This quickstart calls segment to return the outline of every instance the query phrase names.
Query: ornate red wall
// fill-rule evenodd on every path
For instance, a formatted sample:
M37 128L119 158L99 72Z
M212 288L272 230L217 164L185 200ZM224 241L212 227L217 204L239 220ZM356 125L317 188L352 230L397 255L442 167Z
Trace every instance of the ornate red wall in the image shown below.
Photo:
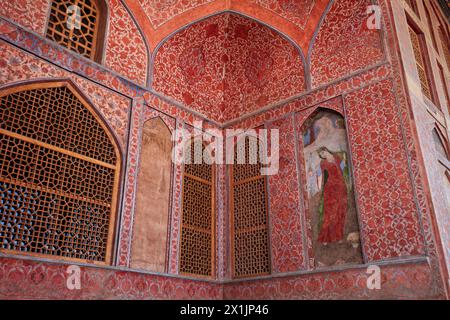
M446 298L448 273L437 228L428 190L425 185L424 169L402 68L389 0L380 1L383 14L383 33L357 24L364 20L368 0L301 1L304 14L296 16L295 1L273 0L220 1L197 1L195 6L188 6L185 1L108 1L109 19L106 52L103 64L93 63L44 39L48 0L37 6L34 1L16 0L0 4L0 89L13 84L59 78L72 81L91 100L120 141L126 167L123 173L120 218L117 235L117 251L114 265L107 268L82 265L82 290L69 291L65 284L67 263L0 255L0 297L12 299L20 298L91 299L97 298L222 299L395 298ZM280 172L268 178L272 271L272 276L246 280L231 279L229 207L227 197L228 180L226 166L217 166L217 227L216 274L213 280L196 280L178 275L178 264L182 167L173 165L169 223L167 273L146 273L129 269L134 217L135 197L143 122L154 117L161 117L171 131L177 128L193 128L200 120L205 128L217 129L266 127L280 129ZM319 107L335 110L343 114L347 124L365 264L316 270L311 260L312 250L301 177L299 145L301 124ZM366 267L371 264L379 265L382 271L382 290L368 290Z
M373 3L369 0L356 0L352 1L335 1L331 6L321 25L318 33L313 43L313 47L311 53L311 72L312 84L314 87L325 84L350 75L367 67L378 63L383 60L383 49L381 35L376 29L372 30L367 27L367 24L360 22L369 15L366 15L367 7Z

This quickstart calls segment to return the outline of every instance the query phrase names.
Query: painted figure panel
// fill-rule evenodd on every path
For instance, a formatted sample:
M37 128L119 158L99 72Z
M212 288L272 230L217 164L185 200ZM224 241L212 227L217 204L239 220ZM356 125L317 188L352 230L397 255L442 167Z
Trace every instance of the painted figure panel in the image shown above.
M309 207L309 218L311 223L312 231L315 267L320 267L363 262L360 245L360 238L357 214L352 181L344 118L337 113L329 111L318 111L307 120L303 127L303 148L306 179L306 189Z

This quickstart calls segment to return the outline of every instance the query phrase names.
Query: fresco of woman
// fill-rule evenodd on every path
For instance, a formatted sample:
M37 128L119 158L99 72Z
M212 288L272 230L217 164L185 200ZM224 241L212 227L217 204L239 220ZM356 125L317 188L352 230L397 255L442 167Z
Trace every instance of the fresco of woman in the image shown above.
M311 224L311 235L314 265L319 268L330 266L355 263L356 264L363 263L361 248L359 228L354 191L351 174L351 167L345 122L344 118L338 113L328 110L319 109L316 113L311 114L309 118L302 124L305 191L307 198L308 220Z
M342 242L344 239L344 230L348 206L348 202L347 188L344 175L340 165L342 161L338 155L334 154L324 146L317 151L321 160L320 165L322 172L322 199L323 206L321 212L321 216L319 220L319 231L318 241L325 245L335 242Z

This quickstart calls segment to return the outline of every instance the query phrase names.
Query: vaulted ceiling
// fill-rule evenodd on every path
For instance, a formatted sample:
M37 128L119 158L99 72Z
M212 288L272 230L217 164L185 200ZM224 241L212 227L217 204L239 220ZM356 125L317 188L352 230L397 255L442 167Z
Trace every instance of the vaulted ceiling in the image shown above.
M237 12L266 24L283 33L294 41L302 50L306 56L309 44L330 0L124 0L145 34L146 39L152 51L167 37L181 28L201 19L220 12L229 11Z
M153 89L217 121L224 121L255 110L267 105L289 97L306 89L305 72L305 62L298 47L274 30L254 20L235 13L224 12L202 20L178 32L160 46L153 61Z
M152 53L150 79L152 89L168 98L181 104L209 119L224 122L255 112L267 106L278 103L311 89L338 79L378 62L383 58L382 44L379 31L367 29L367 7L373 0L133 0L126 0L141 28Z

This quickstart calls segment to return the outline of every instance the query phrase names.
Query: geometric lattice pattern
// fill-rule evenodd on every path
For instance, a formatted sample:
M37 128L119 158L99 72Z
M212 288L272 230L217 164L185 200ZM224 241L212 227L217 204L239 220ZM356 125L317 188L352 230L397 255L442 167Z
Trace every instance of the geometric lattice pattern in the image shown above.
M203 162L204 156L204 147L201 142L196 141L198 142L190 143L190 147L185 149L185 162L186 164L184 168L185 173L192 176L204 179L206 181L212 181L212 173L211 166L204 161Z
M116 155L115 150L106 133L89 111L68 88L64 87L37 89L10 94L1 99L0 118L1 128L32 139L91 158L110 164L116 164Z
M263 226L267 224L266 205L266 198L265 179L262 178L243 183L236 183L234 189L234 205L236 210L234 210L234 225L237 230L250 229L256 226Z
M87 0L53 0L47 30L47 37L61 45L88 58L94 58L96 46L98 29L98 9L95 1Z
M210 229L211 225L211 194L212 188L210 184L207 184L185 175L183 183L184 181L185 190L195 190L195 192L186 192L183 201L183 207L191 209L183 211L185 212L182 218L183 224L189 225L189 226L206 230Z
M261 163L253 161L257 158L258 152L258 148L251 148L250 138L246 137L245 143L237 144L235 150L235 163L232 170L233 174L232 189L233 249L234 277L237 278L270 274L270 261L269 246L267 198L266 183L266 177L260 175ZM238 156L239 153L243 154L245 150L245 156L246 164L237 164Z
M190 147L186 151L192 160L185 163L184 168L183 186L182 217L180 259L179 269L180 273L209 277L213 276L214 262L214 235L213 194L214 190L213 179L213 166L204 162L195 164L195 159L201 159L204 149L201 143L197 145L190 143Z
M0 249L17 251L29 254L53 255L73 259L106 262L111 215L115 210L112 206L116 182L116 162L115 149L102 127L90 113L67 87L36 89L9 94L0 98Z
M430 84L427 73L425 62L425 56L422 49L423 43L423 34L419 34L409 25L409 31L415 57L417 69L419 75L422 91L427 98L432 101L432 93Z
M235 148L235 153L233 171L234 181L242 181L251 178L255 177L260 176L261 169L261 165L258 161L259 154L259 147L256 139L246 137L245 139L241 139L236 143Z
M449 45L450 47L449 39L445 33L445 32L442 25L439 28L439 33L440 39L444 53L444 57L447 63L447 65L450 69L450 50Z

